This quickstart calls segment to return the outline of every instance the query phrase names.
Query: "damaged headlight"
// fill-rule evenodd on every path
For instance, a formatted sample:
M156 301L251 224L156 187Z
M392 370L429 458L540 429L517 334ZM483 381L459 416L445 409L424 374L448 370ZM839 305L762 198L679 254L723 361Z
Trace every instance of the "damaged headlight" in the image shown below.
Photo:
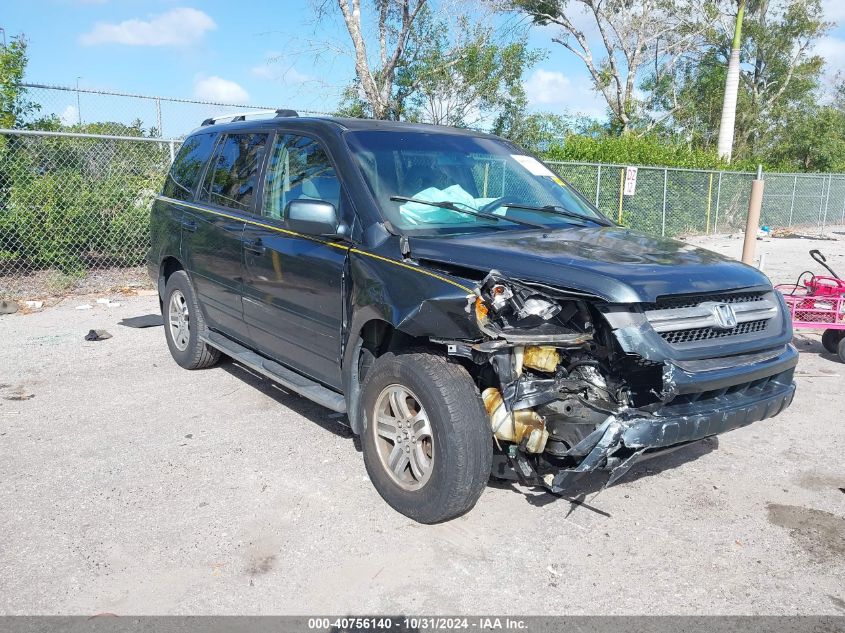
M589 315L581 300L557 300L526 284L507 279L496 271L492 271L476 290L476 296L470 310L479 328L490 337L518 343L528 339L538 342L558 342L566 344L582 344L590 339L591 325Z

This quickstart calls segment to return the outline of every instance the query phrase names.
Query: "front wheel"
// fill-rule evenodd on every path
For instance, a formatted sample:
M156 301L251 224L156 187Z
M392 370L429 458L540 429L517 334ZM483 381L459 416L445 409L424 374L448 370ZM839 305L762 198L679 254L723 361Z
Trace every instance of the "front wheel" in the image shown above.
M421 523L436 523L459 516L474 506L489 479L492 457L492 433L479 393L468 372L461 366L440 355L427 352L398 354L387 353L376 360L366 376L361 399L363 428L362 447L366 468L375 488L388 504L401 513Z

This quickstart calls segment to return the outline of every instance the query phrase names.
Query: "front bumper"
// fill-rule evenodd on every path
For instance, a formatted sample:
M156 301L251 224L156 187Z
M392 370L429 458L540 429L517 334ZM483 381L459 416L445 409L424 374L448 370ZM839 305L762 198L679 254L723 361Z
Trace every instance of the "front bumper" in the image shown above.
M608 486L620 478L648 451L662 450L722 433L777 415L792 402L795 390L793 379L794 367L793 363L788 369L700 400L683 402L677 405L668 405L650 415L634 409L609 417L591 433L567 452L566 456L581 461L575 467L558 471L554 476L547 476L544 482L552 492L561 492L583 474L598 470L610 471Z

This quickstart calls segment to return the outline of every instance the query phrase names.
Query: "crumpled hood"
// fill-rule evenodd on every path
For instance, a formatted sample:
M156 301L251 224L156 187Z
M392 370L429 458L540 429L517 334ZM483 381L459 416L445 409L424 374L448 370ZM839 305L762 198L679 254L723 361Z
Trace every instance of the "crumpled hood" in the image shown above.
M770 285L768 278L756 269L713 252L695 247L680 241L653 237L620 227L573 227L546 231L506 231L438 237L412 237L410 241L412 258L471 268L485 273L493 269L517 279L533 281L594 294L614 303L653 302L658 296L691 293L705 293Z

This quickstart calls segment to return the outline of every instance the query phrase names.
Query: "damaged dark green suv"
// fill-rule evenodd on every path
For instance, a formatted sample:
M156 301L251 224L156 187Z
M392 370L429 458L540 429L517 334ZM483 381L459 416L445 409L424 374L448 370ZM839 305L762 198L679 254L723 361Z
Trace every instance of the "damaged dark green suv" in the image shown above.
M176 362L190 370L214 365L222 353L298 393L347 416L352 431L360 436L367 470L380 495L398 511L426 524L450 519L472 508L491 474L560 492L585 472L606 471L609 485L644 456L775 416L792 402L797 357L784 304L764 275L750 267L677 241L657 239L615 225L541 162L499 137L455 129L379 121L297 117L295 112L283 111L262 120L209 120L185 140L153 209L149 270L158 285L168 346Z

